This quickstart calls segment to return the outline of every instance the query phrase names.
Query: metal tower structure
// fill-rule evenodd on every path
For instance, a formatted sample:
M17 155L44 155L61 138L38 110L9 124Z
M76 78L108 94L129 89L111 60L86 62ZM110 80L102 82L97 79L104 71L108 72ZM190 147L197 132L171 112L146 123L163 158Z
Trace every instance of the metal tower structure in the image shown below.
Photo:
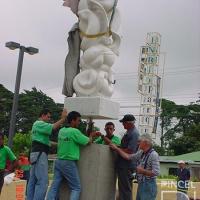
M156 137L156 132L157 126L160 107L160 98L161 82L161 78L159 75L159 68L160 50L161 36L159 33L155 32L149 32L151 33L147 33L146 44L146 45L141 47L140 54L139 64L138 77L138 91L140 94L140 105L139 124L139 128L140 134L144 134L147 133L151 135L153 139L154 138Z

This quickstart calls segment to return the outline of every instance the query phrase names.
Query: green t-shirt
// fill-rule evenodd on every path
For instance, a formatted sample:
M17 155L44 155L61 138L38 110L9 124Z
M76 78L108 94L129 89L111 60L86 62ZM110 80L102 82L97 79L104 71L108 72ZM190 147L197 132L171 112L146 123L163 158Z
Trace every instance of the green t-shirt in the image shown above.
M32 141L36 141L46 145L50 146L50 142L49 137L51 135L53 128L53 124L52 124L42 121L39 120L35 122L32 127Z
M31 167L31 165L24 165L20 167L23 171L29 171Z
M4 145L3 147L0 147L0 167L1 171L3 169L5 169L6 165L6 161L8 160L12 161L16 160L16 158L14 154L11 149L7 146Z
M80 145L84 145L88 144L89 140L89 138L81 133L78 129L69 127L70 128L63 127L65 128L60 129L58 136L58 150L57 155L58 153L58 159L67 160L79 160L80 156Z
M118 137L114 135L113 135L111 139L112 143L116 144L118 147L121 143L121 139ZM98 144L105 144L105 141L101 138L103 137L98 137L94 142Z

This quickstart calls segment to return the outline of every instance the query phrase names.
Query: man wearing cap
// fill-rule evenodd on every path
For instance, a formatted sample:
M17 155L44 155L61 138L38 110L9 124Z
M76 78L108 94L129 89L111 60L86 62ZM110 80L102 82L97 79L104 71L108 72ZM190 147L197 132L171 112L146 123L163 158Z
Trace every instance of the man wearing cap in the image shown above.
M181 199L181 196L186 196L184 195L188 193L187 192L189 184L190 177L190 173L189 169L187 169L185 165L185 161L181 160L178 163L179 169L178 167L177 174L178 178L177 183L177 191L178 191L177 195L177 199ZM185 193L183 194L180 193Z
M127 160L122 157L123 156L118 155L118 157L116 161L116 170L118 178L119 198L119 200L132 200L132 185L131 174L135 171L136 167L136 161L132 160ZM129 154L131 154L136 153L136 152L138 148L138 143L139 133L135 126L135 118L134 116L130 114L126 114L120 121L123 125L125 130L127 130L123 137L122 138L120 148L125 152Z

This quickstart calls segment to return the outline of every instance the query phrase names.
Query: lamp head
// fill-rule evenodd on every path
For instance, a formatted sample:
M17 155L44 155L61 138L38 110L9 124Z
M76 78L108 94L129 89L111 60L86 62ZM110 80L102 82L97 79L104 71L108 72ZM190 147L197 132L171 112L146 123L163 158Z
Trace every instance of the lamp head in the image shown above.
M12 50L14 50L18 48L20 48L20 44L12 41L8 42L4 45L7 47Z
M32 47L27 47L26 50L26 52L30 54L31 55L37 54L39 51L39 49Z

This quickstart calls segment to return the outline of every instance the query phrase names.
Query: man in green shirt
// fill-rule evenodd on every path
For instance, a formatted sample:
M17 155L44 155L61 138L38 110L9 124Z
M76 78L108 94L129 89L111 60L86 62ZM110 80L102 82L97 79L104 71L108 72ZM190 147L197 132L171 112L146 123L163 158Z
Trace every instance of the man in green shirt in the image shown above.
M0 193L1 195L1 191L4 183L4 172L6 165L6 161L8 160L12 161L12 166L13 164L12 168L14 169L17 165L17 161L15 156L11 149L7 146L4 145L4 136L1 132L0 134Z
M89 137L86 136L81 133L77 128L79 126L81 119L81 114L75 111L73 111L68 114L67 121L69 125L68 127L63 127L65 128L60 129L58 136L57 160L55 161L54 174L54 179L53 181L50 189L47 196L47 200L50 200L57 199L59 187L62 180L64 178L67 180L69 188L71 191L70 196L70 200L78 200L80 195L81 188L79 175L77 167L76 161L78 161L80 157L80 146L82 145L84 146L91 143L93 139L98 133L99 132L92 132Z
M107 144L113 143L117 145L118 146L120 146L121 142L120 138L114 135L115 127L114 123L110 122L107 122L105 125L105 129L104 129L106 132L106 136L103 136L103 135L96 139L95 142L95 143L100 144L104 144L109 145Z
M63 124L67 116L67 111L64 109L61 115L61 119L56 122L53 124L49 123L50 117L51 119L51 114L50 110L46 109L43 109L39 115L39 119L35 122L34 123L32 127L32 147L30 157L31 167L30 174L30 178L28 183L27 192L27 200L44 200L46 195L46 193L48 186L48 155L50 144L50 135L52 134L52 130L59 128L61 124Z

